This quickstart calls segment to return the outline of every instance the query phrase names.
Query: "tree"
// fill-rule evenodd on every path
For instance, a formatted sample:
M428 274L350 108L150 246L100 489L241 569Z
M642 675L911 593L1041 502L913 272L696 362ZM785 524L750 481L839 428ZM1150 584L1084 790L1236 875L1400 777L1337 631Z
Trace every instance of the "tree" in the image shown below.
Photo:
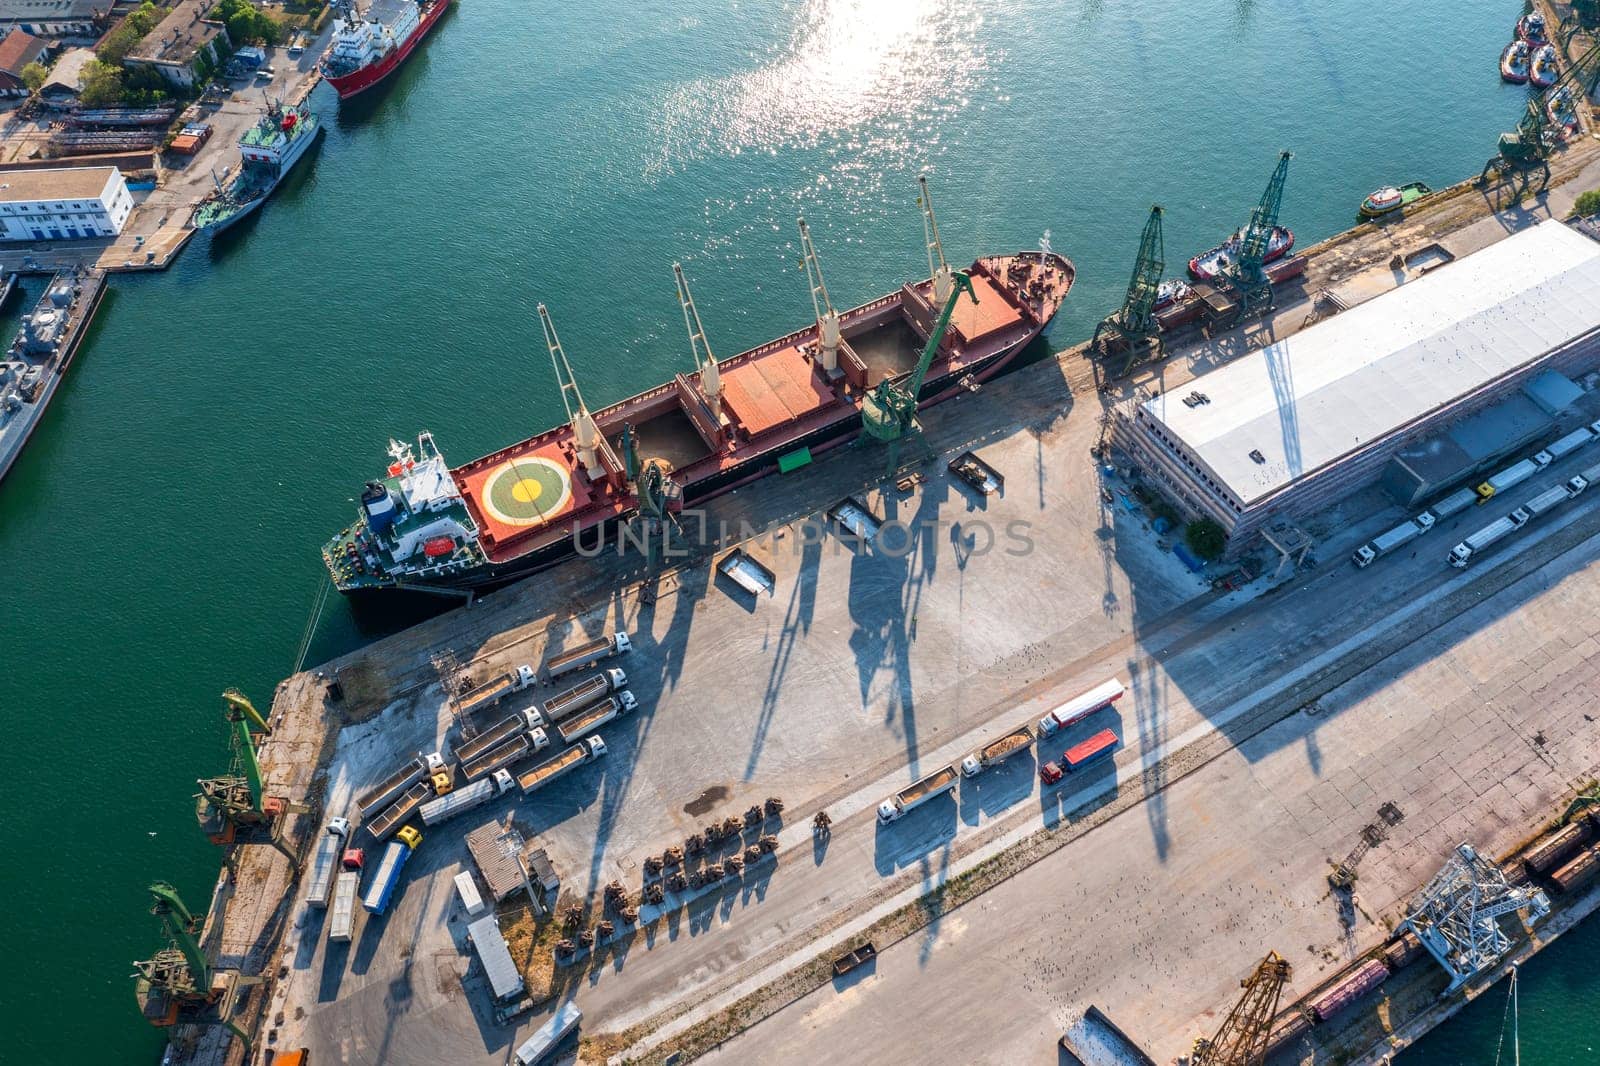
M122 94L121 69L96 59L85 64L81 74L81 85L80 100L85 106L96 107L114 105L120 101Z
M1226 535L1219 523L1212 519L1202 518L1190 522L1185 529L1185 539L1191 550L1203 560L1210 561L1220 558L1225 547Z
M1574 207L1574 212L1577 216L1586 218L1600 212L1600 189L1585 191L1577 197Z
M226 26L229 38L236 45L258 40L270 45L279 43L282 39L282 27L278 22L246 0L220 0L209 17L222 21Z
M148 0L125 17L121 23L103 39L96 51L97 58L106 63L115 65L120 63L159 22L166 12Z
M30 92L37 92L48 78L48 71L41 63L34 61L25 65L20 72L20 76Z

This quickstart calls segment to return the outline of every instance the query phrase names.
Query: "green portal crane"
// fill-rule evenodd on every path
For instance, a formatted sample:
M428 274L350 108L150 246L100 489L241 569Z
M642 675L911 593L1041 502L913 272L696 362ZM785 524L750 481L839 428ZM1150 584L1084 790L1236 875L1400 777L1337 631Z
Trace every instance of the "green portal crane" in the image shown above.
M1253 317L1270 310L1275 305L1272 284L1262 268L1270 241L1277 224L1290 160L1293 154L1285 149L1281 154L1272 176L1243 233L1237 254L1223 266L1219 278L1238 295L1240 317Z
M952 287L913 372L902 381L886 377L863 398L862 408L863 430L868 439L898 446L898 442L916 430L916 412L919 395L928 370L947 330L957 304L963 291L976 304L977 298L969 276L963 271L953 271L951 275ZM897 452L892 449L890 467L892 472Z
M196 796L197 818L203 830L216 843L231 843L234 826L262 823L268 819L262 774L255 748L255 733L270 734L270 726L242 693L231 689L222 693L232 741L232 763L228 775L198 780L200 791Z
M1163 208L1153 204L1143 230L1138 254L1123 305L1098 324L1091 345L1100 349L1104 337L1108 344L1101 350L1108 351L1113 338L1128 347L1128 355L1124 370L1134 361L1140 348L1153 341L1158 355L1165 349L1154 313L1164 269Z
M197 941L200 922L187 908L171 884L155 881L148 888L152 901L151 912L161 920L167 944L150 959L135 963L136 994L145 1017L155 1026L173 1025L181 1006L207 1001L212 993L213 971Z
M1519 184L1526 185L1530 174L1537 170L1541 175L1541 188L1548 184L1550 174L1548 158L1552 150L1552 137L1544 105L1544 94L1531 98L1515 129L1501 134L1498 141L1496 154L1487 161L1480 175L1480 185L1502 176L1512 176L1520 179Z

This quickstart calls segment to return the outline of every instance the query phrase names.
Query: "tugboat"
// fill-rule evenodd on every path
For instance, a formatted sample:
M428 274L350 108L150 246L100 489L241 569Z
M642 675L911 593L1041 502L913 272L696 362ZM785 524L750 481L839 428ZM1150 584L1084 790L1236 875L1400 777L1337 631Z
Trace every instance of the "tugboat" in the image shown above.
M1237 253L1244 236L1243 228L1222 244L1191 259L1188 264L1189 275L1197 281L1211 281L1218 277L1222 270ZM1268 242L1268 246L1262 260L1263 264L1274 262L1292 250L1295 240L1293 232L1282 225L1274 227Z
M1157 296L1152 311L1160 311L1190 296L1193 290L1189 284L1181 279L1171 278L1162 280L1158 285Z
M1504 81L1514 84L1523 84L1529 81L1530 73L1530 50L1527 41L1517 40L1508 44L1502 55L1500 62L1500 75Z
M1560 78L1556 50L1553 44L1547 43L1538 47L1533 53L1529 78L1534 87L1544 89L1554 84Z
M376 86L398 68L449 7L451 0L372 0L364 12L358 13L352 0L348 0L340 9L330 48L321 63L323 75L343 100Z
M270 105L259 121L242 135L238 143L242 161L239 171L228 185L217 182L216 190L197 206L191 219L194 229L215 234L241 220L261 205L308 150L322 131L317 115L303 104L286 106L278 102Z
M1398 187L1392 186L1383 187L1370 194L1360 205L1359 214L1361 218L1371 220L1400 210L1433 191L1430 187L1420 182L1411 182Z
M1515 32L1518 39L1532 45L1537 45L1546 43L1548 39L1546 22L1543 15L1537 12L1530 12L1517 21Z
M1567 86L1562 86L1549 93L1545 103L1546 114L1552 124L1570 132L1577 130L1578 120L1572 96Z

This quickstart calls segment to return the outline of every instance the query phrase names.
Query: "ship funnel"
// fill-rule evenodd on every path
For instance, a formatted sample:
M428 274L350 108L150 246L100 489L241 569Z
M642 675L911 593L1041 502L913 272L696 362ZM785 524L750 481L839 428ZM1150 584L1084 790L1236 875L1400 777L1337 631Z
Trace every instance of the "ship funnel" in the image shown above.
M808 284L810 288L818 327L819 355L822 369L830 374L838 368L838 350L841 340L841 329L839 316L832 306L807 224L803 217L796 219L800 233Z

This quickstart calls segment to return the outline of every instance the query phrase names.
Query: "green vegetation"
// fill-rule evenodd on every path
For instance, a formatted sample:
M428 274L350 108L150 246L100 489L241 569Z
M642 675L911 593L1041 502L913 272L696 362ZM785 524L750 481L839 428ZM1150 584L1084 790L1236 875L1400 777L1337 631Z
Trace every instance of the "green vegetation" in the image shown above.
M1225 546L1226 535L1220 524L1208 517L1189 522L1185 530L1185 539L1191 550L1203 560L1213 561L1221 557Z
M279 22L264 12L257 9L247 0L220 0L209 17L222 21L226 26L229 38L235 46L257 41L270 45L281 43L283 36L283 27Z
M81 75L82 88L79 99L85 106L94 107L112 106L120 102L123 94L122 71L119 66L99 60L93 60L84 65Z
M20 76L30 92L37 92L48 78L48 70L40 63L36 61L25 65L20 72Z
M1574 213L1581 217L1588 217L1600 213L1600 189L1585 191L1577 197L1574 207Z
M96 51L97 58L104 64L119 65L134 48L160 21L166 15L166 9L157 7L151 0L146 1L124 18L122 22L103 39Z
M172 94L172 87L158 71L148 66L139 66L132 69L125 69L122 73L122 89L120 103L130 106L149 106L169 99Z

